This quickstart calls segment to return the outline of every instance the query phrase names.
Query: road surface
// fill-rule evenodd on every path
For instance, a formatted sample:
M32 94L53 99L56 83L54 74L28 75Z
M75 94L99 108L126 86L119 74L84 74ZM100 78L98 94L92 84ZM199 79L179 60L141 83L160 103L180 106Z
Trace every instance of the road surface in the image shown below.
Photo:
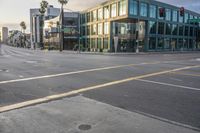
M60 53L56 51L44 51L36 50L36 51L11 47L3 45L0 57L0 116L5 113L14 111L19 108L25 108L29 106L33 107L38 104L45 103L67 97L81 97L92 100L127 111L136 113L155 119L180 126L187 127L199 131L200 127L200 53L164 54L124 55L113 55L115 54L107 55L79 54L68 52Z

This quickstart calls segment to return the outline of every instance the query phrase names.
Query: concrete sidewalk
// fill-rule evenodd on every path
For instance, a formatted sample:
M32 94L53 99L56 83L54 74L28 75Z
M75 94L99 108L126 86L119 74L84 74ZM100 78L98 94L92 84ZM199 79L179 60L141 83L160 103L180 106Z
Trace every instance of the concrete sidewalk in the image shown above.
M175 125L158 120L135 113L124 110L102 103L80 96L75 97L67 98L61 100L55 101L21 109L3 113L0 114L0 133L84 133L144 133L197 133L199 132L184 127Z

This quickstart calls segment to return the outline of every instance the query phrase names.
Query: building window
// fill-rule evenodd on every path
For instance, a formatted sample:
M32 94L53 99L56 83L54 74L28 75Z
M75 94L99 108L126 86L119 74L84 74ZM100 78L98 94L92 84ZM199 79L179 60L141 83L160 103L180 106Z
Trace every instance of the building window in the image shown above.
M171 21L171 10L170 9L166 9L166 19L167 21Z
M105 22L104 25L104 34L109 34L109 22Z
M173 24L172 27L172 33L173 35L177 35L178 30L178 26L175 24Z
M117 15L117 7L116 3L114 4L112 4L111 7L111 17L116 17Z
M150 39L149 37L149 49L151 50L155 50L156 48L156 38L155 37L151 37Z
M103 39L99 38L97 40L97 49L101 49L101 44L102 40Z
M96 40L97 39L93 38L91 40L91 47L93 50L96 46Z
M164 27L165 23L163 22L158 22L158 34L164 34Z
M98 26L98 35L102 35L102 23L99 23Z
M107 7L104 7L104 19L108 19L109 17L109 12L110 14L109 10L109 6L105 6Z
M181 25L179 27L179 36L183 36L184 32L184 27L185 26Z
M157 48L159 49L163 49L164 47L164 38L158 38L158 43Z
M108 49L108 38L104 38L103 41L104 39L103 45L103 49Z
M85 24L86 20L85 22L86 18L85 16L87 15L83 14L81 16L81 20L82 22L80 23Z
M183 44L183 39L178 39L178 47L176 48L180 49L183 48L184 42Z
M103 9L101 8L102 9L98 9L98 20L102 20L103 18Z
M171 35L171 29L172 31L171 24L167 23L166 23L166 33L167 35Z
M165 38L164 41L164 49L170 49L170 38Z
M122 16L122 15L126 15L127 7L126 0L123 0L119 2L119 15Z
M185 22L184 21L183 15L182 17L180 14L179 12L179 22L181 23Z
M178 18L177 19L178 14L177 11L174 10L173 13L173 19L171 19L175 22L177 22Z
M193 37L193 33L194 29L193 27L190 27L190 36Z
M188 26L185 26L185 36L188 36L189 28Z
M140 6L140 16L147 17L147 4L145 3L141 3Z
M185 14L184 22L187 23L188 23L189 15L190 14L186 13Z
M152 18L156 18L156 6L154 5L150 5L150 17Z
M86 18L88 23L89 21L90 23L90 12L89 14L88 12L86 17L88 18Z
M95 23L93 26L92 24L92 35L96 35L97 33L97 27Z
M87 35L90 35L90 26L87 26Z
M92 21L96 21L97 19L97 11L96 10L92 12Z
M134 0L131 0L130 3L130 15L138 15L138 2Z
M152 34L156 34L156 33L157 29L156 31L157 27L157 23L153 21L149 21L149 33Z

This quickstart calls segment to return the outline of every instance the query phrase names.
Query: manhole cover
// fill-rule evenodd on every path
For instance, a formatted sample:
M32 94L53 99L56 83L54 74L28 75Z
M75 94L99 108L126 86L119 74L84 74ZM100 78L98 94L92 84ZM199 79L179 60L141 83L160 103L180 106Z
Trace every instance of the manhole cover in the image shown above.
M89 130L93 127L92 126L87 124L83 124L78 127L79 129L84 131Z

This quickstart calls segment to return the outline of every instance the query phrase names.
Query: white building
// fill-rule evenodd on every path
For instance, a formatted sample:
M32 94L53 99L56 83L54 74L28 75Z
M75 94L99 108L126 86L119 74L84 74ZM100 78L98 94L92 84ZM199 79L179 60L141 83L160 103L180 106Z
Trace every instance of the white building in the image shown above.
M8 28L6 27L2 27L1 32L1 39L0 40L4 43L6 43L8 38Z
M42 19L46 20L51 19L59 15L60 14L60 10L59 8L55 8L51 5L49 5L45 14L44 18L42 18L40 12L39 13L39 8L31 9L30 10L30 25L31 41L31 47L33 48L34 45L38 47L40 47L41 41L42 43L42 38L41 34L43 30L41 26L41 21Z

